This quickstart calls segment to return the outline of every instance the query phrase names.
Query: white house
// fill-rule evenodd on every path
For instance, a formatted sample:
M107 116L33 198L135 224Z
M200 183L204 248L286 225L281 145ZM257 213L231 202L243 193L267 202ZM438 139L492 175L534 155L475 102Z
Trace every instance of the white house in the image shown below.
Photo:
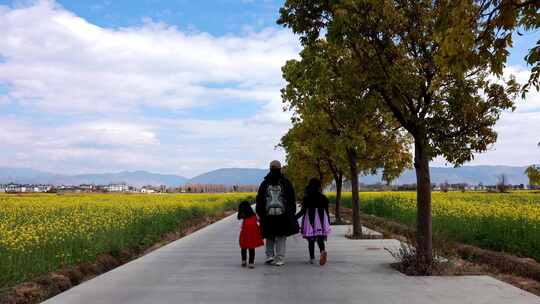
M106 186L105 185L105 190L109 192L125 192L129 191L129 186L126 184L110 184Z
M33 192L47 192L51 190L52 188L52 186L50 185L34 185L33 188Z
M12 193L26 192L26 187L22 185L18 184L10 183L11 184L7 184L5 188L5 192L14 192Z
M96 189L96 185L92 184L82 184L78 186L81 190L88 191L94 191Z

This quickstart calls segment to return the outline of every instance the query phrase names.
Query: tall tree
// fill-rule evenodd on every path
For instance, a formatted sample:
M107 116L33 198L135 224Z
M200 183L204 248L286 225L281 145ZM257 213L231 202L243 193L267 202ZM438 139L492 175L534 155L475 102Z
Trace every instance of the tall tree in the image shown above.
M283 67L283 75L288 84L282 91L283 100L297 113L300 121L325 121L326 132L332 136L328 138L328 145L342 148L348 164L348 177L351 182L353 210L353 237L361 237L362 231L360 220L359 189L359 173L372 173L379 168L384 168L384 178L391 179L400 174L410 161L408 150L409 142L388 112L382 111L377 107L379 96L376 92L359 84L368 83L363 75L351 74L354 69L351 53L346 49L334 46L320 39L316 44L306 48L300 53L302 60L291 60Z
M287 174L296 189L304 189L307 185L310 178L316 177L320 180L322 185L325 186L331 181L332 172L328 166L328 155L321 152L319 146L322 141L315 141L313 137L317 136L316 131L310 128L307 124L296 121L293 126L281 139L279 146L283 148L286 152ZM297 191L298 195L302 197L302 191Z
M529 166L526 170L525 172L528 177L529 181L529 185L540 185L540 168L538 168L534 166Z
M335 223L342 223L340 206L344 174L346 163L342 147L333 145L333 134L328 133L327 121L319 117L311 120L307 119L300 120L298 119L293 119L293 126L281 140L280 146L284 148L287 154L287 163L292 162L294 167L289 169L288 175L291 176L296 187L304 187L307 183L310 177L314 177L316 172L329 172L333 178L336 187L335 208ZM308 166L311 168L298 168L298 164L304 164L304 167ZM325 187L327 179L320 179Z
M526 169L525 173L528 177L529 181L529 185L540 185L540 166L531 165ZM540 147L540 141L538 144L538 147Z
M447 28L465 18L474 20L466 28L474 39L481 35L481 17L474 18L475 11L466 9L461 15L449 14L454 5L454 1L364 0L315 0L311 1L287 0L280 12L281 17L278 22L293 29L295 33L300 34L303 45L307 47L317 44L321 33L325 34L326 40L350 51L355 59L356 74L361 74L370 82L368 87L379 93L381 102L414 139L414 163L417 179L417 234L418 270L428 272L432 261L431 185L429 161L440 155L456 166L472 159L474 152L481 152L496 141L497 135L493 128L502 110L513 109L513 99L520 89L512 78L505 85L490 82L489 77L495 64L505 58L487 57L482 51L481 39L453 40L459 47L463 61L455 62L444 57L449 47L442 47Z

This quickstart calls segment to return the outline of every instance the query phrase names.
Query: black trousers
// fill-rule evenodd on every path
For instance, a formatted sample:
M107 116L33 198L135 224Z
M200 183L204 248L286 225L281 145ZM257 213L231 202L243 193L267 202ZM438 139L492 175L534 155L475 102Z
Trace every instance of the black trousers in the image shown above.
M316 242L318 246L320 251L325 251L325 237L323 236L318 236L314 237L308 238L308 247L309 251L310 259L314 259L315 258L315 254L314 252L315 248L315 244Z
M247 252L249 250L249 264L253 264L254 263L255 253L255 249L253 248L248 249L241 249L241 253L242 261L246 261L247 257L246 258Z

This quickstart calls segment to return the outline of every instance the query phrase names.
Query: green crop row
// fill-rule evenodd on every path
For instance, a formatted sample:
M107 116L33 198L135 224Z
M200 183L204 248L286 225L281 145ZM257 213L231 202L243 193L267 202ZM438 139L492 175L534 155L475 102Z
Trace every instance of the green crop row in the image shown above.
M459 193L455 192L441 193L433 193L432 199L433 233L446 239L479 246L483 248L511 253L520 256L529 257L540 261L540 194L531 192L517 192L501 194L481 193ZM414 227L416 220L416 192L362 192L360 196L360 205L363 212L385 218L391 219ZM351 193L343 193L343 205L351 208ZM330 194L330 199L334 200L334 196Z

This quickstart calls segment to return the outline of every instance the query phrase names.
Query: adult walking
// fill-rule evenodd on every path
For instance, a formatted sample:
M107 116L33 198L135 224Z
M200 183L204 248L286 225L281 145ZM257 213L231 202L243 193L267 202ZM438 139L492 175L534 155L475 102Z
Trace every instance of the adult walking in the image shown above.
M296 210L295 193L292 184L281 172L281 165L279 161L275 160L270 163L270 170L259 187L258 193L256 199L256 211L260 219L263 238L266 238L266 264L270 264L278 266L284 265L284 261L286 250L286 238L299 232L299 226L295 216Z

